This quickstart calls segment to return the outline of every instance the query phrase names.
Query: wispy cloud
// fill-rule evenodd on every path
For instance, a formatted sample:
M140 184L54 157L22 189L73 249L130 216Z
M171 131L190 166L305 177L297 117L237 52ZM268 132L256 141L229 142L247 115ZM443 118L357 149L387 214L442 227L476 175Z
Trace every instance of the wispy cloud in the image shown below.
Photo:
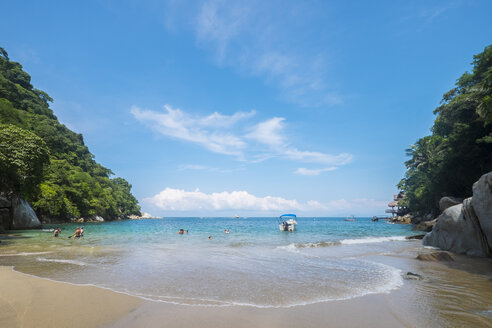
M209 129L218 126L230 126L239 120L252 116L255 112L247 113L237 113L231 116L222 115L214 113L206 117L194 117L185 113L179 109L174 109L168 105L164 105L165 112L157 112L150 110L143 110L135 106L132 107L131 112L135 118L149 126L156 131L166 136L198 144L215 153L230 155L241 157L246 144L239 138L223 130L213 129Z
M243 2L234 1L206 0L197 5L193 3L191 11L178 2L168 2L167 10L173 13L173 17L167 17L166 25L172 31L176 31L178 23L176 19L177 12L181 11L183 25L191 29L195 35L198 46L211 52L216 63L221 66L231 67L241 74L256 76L272 87L277 89L284 100L303 106L315 107L338 104L343 100L333 86L333 82L327 78L329 69L326 50L318 44L306 44L307 38L301 33L310 33L303 30L294 28L295 25L311 26L314 11L306 4L279 1L267 2L256 0Z
M285 118L275 117L256 123L252 119L255 115L255 111L245 112L237 112L232 115L224 115L216 112L206 116L191 115L180 109L173 108L169 105L164 105L164 113L151 110L144 110L134 106L130 110L136 119L152 129L165 136L180 140L197 144L214 153L233 156L238 160L245 162L259 162L275 157L294 161L334 166L339 166L347 164L352 161L353 155L346 153L334 155L320 152L301 150L292 145L285 132ZM189 166L185 169L206 169L201 166ZM318 174L328 170L327 168L317 169ZM305 168L296 173L309 174ZM241 128L236 127L241 120Z
M315 176L319 175L323 172L327 172L332 171L337 169L337 167L326 167L328 168L312 169L302 168L298 168L294 173L301 175Z
M269 147L268 149L271 155L298 161L323 164L328 165L345 165L352 161L353 157L351 154L345 153L334 155L318 152L300 150L290 144L285 135L284 131L285 129L284 118L275 117L273 118L256 124L246 136L246 137Z
M387 202L364 198L349 200L342 199L329 201L325 203L313 200L305 202L300 202L294 199L286 199L281 197L267 196L262 197L251 194L246 191L228 191L209 193L204 193L197 188L193 191L186 191L181 189L167 188L152 197L143 199L146 204L153 206L160 210L167 211L185 212L188 211L212 212L232 210L235 211L252 211L269 212L290 211L313 212L333 214L336 213L348 213L373 212L384 209Z
M217 167L213 167L196 164L188 164L184 165L180 165L178 169L178 170L183 171L207 171L211 172L228 173L244 170L244 167L241 166L236 168L226 169Z

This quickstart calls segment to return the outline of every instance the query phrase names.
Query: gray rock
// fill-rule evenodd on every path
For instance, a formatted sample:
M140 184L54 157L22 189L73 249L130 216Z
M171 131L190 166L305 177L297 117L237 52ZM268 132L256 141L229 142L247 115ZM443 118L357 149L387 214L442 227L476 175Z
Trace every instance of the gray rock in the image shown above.
M421 280L423 279L422 275L415 273L411 272L407 272L406 275L403 276L404 279L411 280Z
M14 198L12 201L12 222L11 229L33 229L40 228L41 224L34 211L31 207L25 200L18 198Z
M449 196L445 197L442 197L439 202L439 207L441 212L452 206L454 206L462 203L463 201L463 199L454 197L450 197Z
M443 250L450 251L460 254L465 254L470 256L485 257L490 256L490 254L487 242L480 228L480 225L471 204L471 197L464 200L462 204L449 207L438 217L438 221L430 233L425 236L423 240L424 245L437 247Z
M11 201L4 197L0 196L0 208L7 208L11 207Z
M405 239L410 240L420 240L424 238L425 234L421 234L417 235L409 236L405 237Z
M421 222L412 228L412 230L417 231L421 231L430 232L437 223L438 219L436 217L436 219L429 221L425 221Z
M489 248L492 250L492 172L489 172L481 177L478 181L474 183L473 188L473 192L472 205L478 219L481 228L483 233L487 239Z
M6 208L0 208L0 228L1 226L4 230L8 230L10 226L10 219L11 221L10 213L10 209Z

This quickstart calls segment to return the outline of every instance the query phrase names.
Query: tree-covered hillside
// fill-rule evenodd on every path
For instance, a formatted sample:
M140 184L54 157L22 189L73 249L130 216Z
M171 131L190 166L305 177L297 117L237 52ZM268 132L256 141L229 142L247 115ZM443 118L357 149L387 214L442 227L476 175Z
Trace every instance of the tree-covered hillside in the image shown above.
M0 192L4 194L19 194L30 202L40 217L60 218L85 217L98 215L108 219L120 218L133 214L140 215L140 208L137 201L130 191L131 185L122 178L110 178L113 174L110 170L98 164L84 143L82 135L75 133L59 122L49 106L49 102L53 101L46 93L33 87L30 76L23 70L21 64L10 61L6 51L0 47Z
M406 151L411 158L405 164L407 168L405 176L398 185L406 194L406 204L413 213L421 214L430 213L437 214L439 199L444 196L452 196L464 198L472 196L472 185L482 175L492 170L492 46L487 46L482 53L474 56L472 72L466 72L456 81L456 87L444 94L441 105L433 111L437 116L431 129L432 135L421 138Z

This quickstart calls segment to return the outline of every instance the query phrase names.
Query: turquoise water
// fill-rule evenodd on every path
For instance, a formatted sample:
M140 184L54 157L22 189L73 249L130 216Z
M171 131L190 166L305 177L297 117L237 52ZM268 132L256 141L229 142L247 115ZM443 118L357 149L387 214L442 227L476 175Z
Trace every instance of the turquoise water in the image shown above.
M80 284L91 284L158 301L195 305L229 305L240 304L261 307L280 307L351 298L367 294L386 292L398 288L402 283L399 269L367 260L369 254L389 253L394 245L408 242L403 237L413 234L409 226L375 222L367 218L359 218L354 222L344 221L344 218L298 218L295 232L279 232L277 218L166 218L161 219L108 222L84 224L85 236L79 239L69 238L77 224L45 225L42 230L21 232L17 237L2 240L0 251L0 265L14 265L16 270L56 280ZM58 239L53 237L49 230L59 226L64 230ZM187 229L189 234L179 235L178 229ZM223 232L229 228L229 235Z

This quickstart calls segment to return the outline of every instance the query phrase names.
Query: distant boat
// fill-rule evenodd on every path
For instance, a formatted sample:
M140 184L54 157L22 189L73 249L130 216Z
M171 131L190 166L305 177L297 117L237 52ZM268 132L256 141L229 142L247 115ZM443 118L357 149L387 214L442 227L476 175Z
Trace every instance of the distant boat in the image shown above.
M296 215L294 214L282 214L278 219L279 227L280 231L288 231L292 232L295 230L295 226L297 223L295 219L296 219Z
M237 215L237 214L233 216L235 217L233 218L237 218L236 219L241 217Z
M356 221L356 218L352 215L349 219L347 216L347 218L343 220L345 221Z

